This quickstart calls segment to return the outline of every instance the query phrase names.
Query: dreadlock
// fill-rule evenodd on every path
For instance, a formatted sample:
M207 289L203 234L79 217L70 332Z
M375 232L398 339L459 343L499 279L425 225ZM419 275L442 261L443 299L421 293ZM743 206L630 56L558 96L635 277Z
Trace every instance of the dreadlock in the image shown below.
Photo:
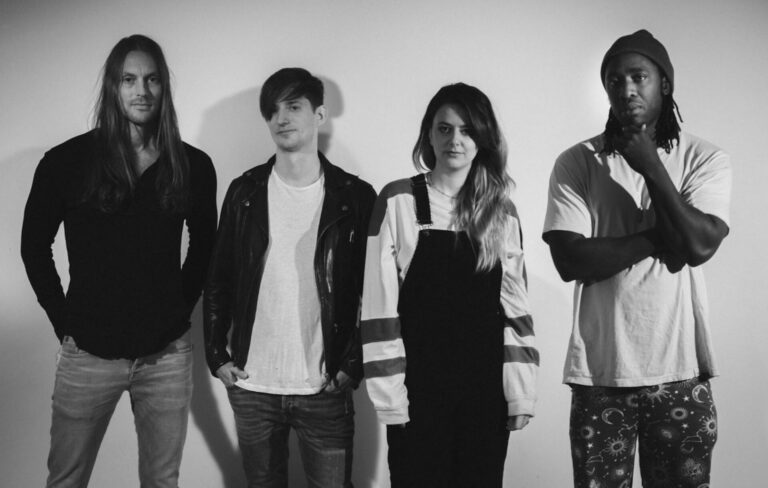
M655 126L655 141L658 147L663 148L668 154L674 145L673 141L679 142L679 136L681 129L678 120L683 121L677 104L671 93L663 96L661 112ZM614 140L622 135L622 125L614 115L611 109L609 109L608 119L605 126L604 137L604 147L602 152L609 155L617 152L617 148L614 145Z

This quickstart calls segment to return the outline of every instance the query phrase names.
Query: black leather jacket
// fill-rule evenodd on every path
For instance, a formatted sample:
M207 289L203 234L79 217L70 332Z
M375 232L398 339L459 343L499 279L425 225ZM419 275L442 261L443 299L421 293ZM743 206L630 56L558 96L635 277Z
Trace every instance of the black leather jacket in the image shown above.
M230 361L242 370L247 359L258 294L269 240L267 182L275 161L274 155L267 163L251 169L231 183L222 206L221 217L204 293L204 332L207 363L214 377L218 368ZM326 372L331 379L341 369L358 383L362 378L362 354L358 322L368 225L376 194L371 185L331 164L323 154L319 153L325 181L325 191L314 259L315 276L321 307L321 318ZM227 349L227 335L231 326L232 330L230 345L231 356Z

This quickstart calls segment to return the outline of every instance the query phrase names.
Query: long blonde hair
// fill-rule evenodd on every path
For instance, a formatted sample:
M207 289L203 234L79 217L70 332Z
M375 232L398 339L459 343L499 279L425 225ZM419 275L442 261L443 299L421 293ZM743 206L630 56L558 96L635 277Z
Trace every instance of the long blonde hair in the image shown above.
M101 211L110 212L120 209L132 196L140 176L136 168L135 157L131 144L129 124L122 111L119 92L124 61L131 51L141 51L152 57L157 66L162 86L162 99L157 124L157 140L161 156L159 161L156 188L161 208L172 213L181 213L186 208L189 189L189 164L179 132L171 91L170 72L161 47L153 40L138 33L121 39L113 48L104 65L101 92L94 111L94 118L99 154L98 161L94 164L86 189L85 199L93 199Z
M433 170L436 164L436 156L429 140L429 134L437 111L444 105L455 105L462 109L467 118L466 122L470 131L470 136L478 147L478 152L472 163L469 173L457 196L454 209L456 229L467 233L471 241L478 245L477 271L490 271L503 256L508 225L509 193L514 183L506 172L506 144L500 130L490 101L484 93L475 87L462 83L443 86L430 101L421 124L420 133L412 154L414 165L418 171Z

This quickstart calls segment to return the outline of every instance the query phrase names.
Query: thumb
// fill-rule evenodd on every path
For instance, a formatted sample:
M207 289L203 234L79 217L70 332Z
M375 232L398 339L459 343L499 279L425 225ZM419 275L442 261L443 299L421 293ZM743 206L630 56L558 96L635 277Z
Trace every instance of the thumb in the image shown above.
M240 379L247 379L249 376L245 371L236 367L235 366L232 370L232 372Z

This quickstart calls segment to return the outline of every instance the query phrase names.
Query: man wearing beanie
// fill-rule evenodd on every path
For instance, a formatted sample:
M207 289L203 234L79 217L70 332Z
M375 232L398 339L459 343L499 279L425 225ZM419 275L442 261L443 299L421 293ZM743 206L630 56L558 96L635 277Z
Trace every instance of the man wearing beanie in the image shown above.
M674 92L674 70L665 47L645 29L618 39L606 53L599 72L611 105L604 132L564 151L557 160L551 176L543 238L549 244L554 264L564 281L575 281L574 323L564 370L564 382L572 388L570 432L575 487L631 487L636 443L638 438L643 486L709 487L712 450L717 436L717 419L709 379L718 374L713 358L706 292L701 265L712 257L728 232L731 169L729 156L714 145L680 130Z

